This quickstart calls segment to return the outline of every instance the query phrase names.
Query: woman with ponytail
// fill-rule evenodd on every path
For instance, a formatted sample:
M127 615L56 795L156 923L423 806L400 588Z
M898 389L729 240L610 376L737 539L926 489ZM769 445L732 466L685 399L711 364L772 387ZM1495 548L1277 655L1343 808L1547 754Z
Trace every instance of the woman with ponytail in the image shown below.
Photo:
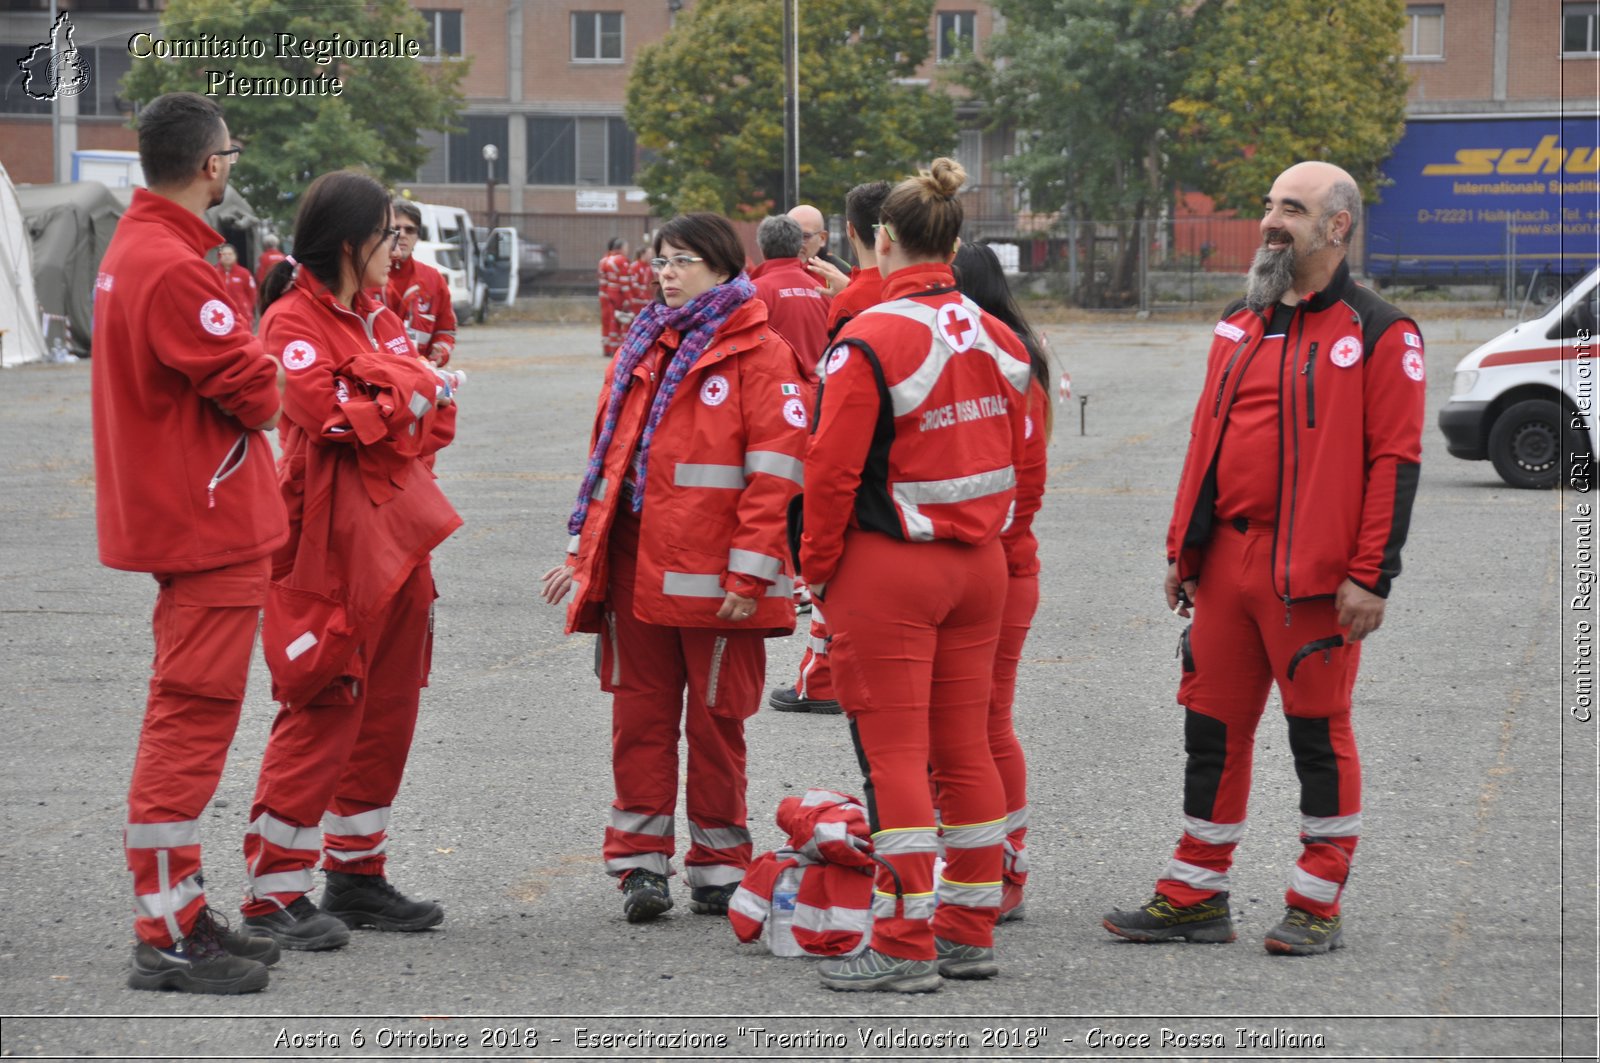
M989 698L1007 588L1007 561L1000 537L1014 510L1018 470L1025 461L1029 354L1014 332L959 293L950 267L964 219L957 193L966 176L954 160L943 158L893 189L881 207L874 245L883 277L882 302L860 313L840 333L826 359L817 429L806 452L801 571L827 615L834 680L865 776L870 825L879 861L871 947L855 957L820 963L822 984L835 990L923 992L939 989L942 978L988 978L997 973L992 937L1001 897L1007 803L988 740ZM946 862L936 885L933 866L942 841ZM929 785L930 771L940 804L937 822Z
M694 912L723 915L752 855L746 819L744 720L758 709L764 684L765 638L792 633L795 621L785 510L799 488L812 399L790 347L771 327L744 269L744 251L730 223L715 214L697 213L677 217L660 228L653 245L660 298L640 309L607 372L600 395L588 462L568 527L571 538L565 562L544 574L542 597L553 605L573 591L565 628L600 635L599 674L602 689L612 695L614 798L602 848L607 872L619 879L627 921L648 922L673 906L667 879L672 873L680 727L688 737L687 804L690 844L684 864Z
M1047 449L1053 423L1049 392L1050 368L1042 339L1029 325L1015 301L996 253L985 244L964 244L952 263L962 293L1013 331L1029 353L1030 375L1025 426L1026 458L1017 469L1016 503L1012 518L1001 537L1006 556L1008 579L1000 638L995 659L988 718L990 748L1004 786L1006 801L1006 834L999 922L1022 919L1024 912L1023 890L1029 870L1025 842L1029 816L1026 760L1013 725L1013 706L1021 653L1039 602L1038 543L1031 526L1043 499L1048 463Z
M409 900L387 881L385 863L390 806L399 789L431 660L433 584L428 554L461 523L422 461L453 438L455 413L397 317L369 294L385 284L396 233L385 188L370 176L341 170L318 177L304 193L295 224L294 255L275 265L262 288L261 341L286 370L279 479L290 516L291 540L274 558L274 586L266 610L263 644L280 710L268 740L244 845L250 886L243 908L246 926L289 949L324 950L346 944L351 926L414 932L439 924L445 913L436 903ZM308 899L318 859L327 875L319 907Z

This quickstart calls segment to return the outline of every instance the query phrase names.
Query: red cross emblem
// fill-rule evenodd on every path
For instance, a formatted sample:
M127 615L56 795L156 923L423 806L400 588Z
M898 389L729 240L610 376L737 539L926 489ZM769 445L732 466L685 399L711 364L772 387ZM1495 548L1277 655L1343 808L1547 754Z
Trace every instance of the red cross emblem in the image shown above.
M939 330L944 339L959 353L969 349L977 338L977 326L970 312L961 304L953 304L944 308L939 317Z
M226 320L225 315L219 310L213 310L211 314L211 320L213 324L222 327Z
M706 405L714 407L723 403L729 395L729 383L722 375L712 375L703 385L700 392L701 401Z

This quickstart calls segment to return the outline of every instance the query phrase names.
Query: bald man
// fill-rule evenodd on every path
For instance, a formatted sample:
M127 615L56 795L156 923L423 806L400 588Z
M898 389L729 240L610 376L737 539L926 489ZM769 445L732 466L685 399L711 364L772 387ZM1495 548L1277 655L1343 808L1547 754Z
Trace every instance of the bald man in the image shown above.
M820 257L846 275L850 274L851 266L827 251L828 233L825 216L817 207L801 203L789 211L788 216L801 226L803 241L799 257L805 262L815 257Z
M1167 538L1166 604L1189 624L1179 640L1186 765L1182 835L1146 906L1105 915L1104 928L1132 941L1234 941L1228 871L1245 826L1255 732L1274 682L1280 693L1300 789L1300 856L1289 878L1286 916L1264 939L1270 954L1322 954L1342 945L1341 901L1361 827L1360 766L1351 724L1351 695L1363 639L1380 627L1392 581L1397 576L1418 480L1425 378L1422 340L1416 322L1352 280L1345 260L1361 214L1361 193L1348 173L1325 162L1303 162L1283 171L1263 200L1261 244L1248 275L1247 292L1217 322Z

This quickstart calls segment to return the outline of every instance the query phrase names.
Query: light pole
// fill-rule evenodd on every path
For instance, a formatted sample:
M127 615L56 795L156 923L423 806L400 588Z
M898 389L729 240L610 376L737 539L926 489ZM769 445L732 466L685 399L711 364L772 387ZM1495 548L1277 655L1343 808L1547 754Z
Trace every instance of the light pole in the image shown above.
M798 40L798 0L783 0L784 114L783 209L787 211L799 204L798 174L799 158Z
M483 145L482 156L486 163L487 169L486 182L488 227L494 230L496 221L494 164L498 157L498 148L493 143Z

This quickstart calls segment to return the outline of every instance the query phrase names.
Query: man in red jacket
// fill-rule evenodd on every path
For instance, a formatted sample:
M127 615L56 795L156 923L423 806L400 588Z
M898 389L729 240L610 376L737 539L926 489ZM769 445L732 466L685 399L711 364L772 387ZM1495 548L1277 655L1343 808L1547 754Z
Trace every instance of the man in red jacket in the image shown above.
M255 276L258 287L264 285L268 274L275 265L287 257L280 247L280 241L277 236L269 234L263 240L264 249L258 260Z
M408 334L420 353L436 366L443 367L450 362L456 340L457 321L447 281L437 269L415 259L413 254L421 228L421 210L409 200L395 199L393 205L397 229L396 254L382 298L383 303L404 322Z
M279 366L249 333L249 319L234 312L219 276L203 255L223 240L201 220L205 210L221 201L237 153L217 103L195 93L172 93L153 100L139 114L139 152L149 189L136 189L103 260L96 284L91 373L99 559L110 568L153 573L159 588L154 614L155 660L128 800L124 847L136 890L132 988L230 994L262 989L279 949L270 939L246 937L214 919L201 883L200 817L215 791L239 718L256 631L268 586L271 553L287 540L288 528L266 431L279 417Z
M1176 700L1185 707L1184 832L1149 901L1139 909L1107 913L1105 929L1132 941L1233 941L1228 872L1246 825L1254 736L1274 682L1280 693L1300 789L1302 852L1289 880L1286 917L1264 937L1268 952L1289 955L1323 954L1342 945L1341 901L1361 827L1360 766L1351 723L1351 696L1363 639L1381 625L1392 580L1398 575L1420 468L1425 373L1421 333L1414 321L1350 278L1345 256L1360 217L1361 196L1350 174L1325 162L1305 162L1282 172L1263 201L1262 243L1251 269L1246 298L1231 305L1217 324L1168 534L1165 594L1168 608L1193 622L1179 640L1183 672Z
M237 252L231 244L223 244L218 250L218 261L217 270L236 316L248 330L254 322L257 287L256 280L249 271L239 264Z
M829 300L826 284L807 270L800 254L804 239L800 225L787 215L764 218L758 227L757 242L765 261L749 273L758 297L767 305L770 323L794 350L806 378L814 384L818 381L818 364L826 347Z
M608 243L608 250L597 265L597 275L601 322L603 356L609 358L615 354L622 341L624 330L616 315L619 311L626 312L629 293L632 287L632 273L627 241L614 236Z

